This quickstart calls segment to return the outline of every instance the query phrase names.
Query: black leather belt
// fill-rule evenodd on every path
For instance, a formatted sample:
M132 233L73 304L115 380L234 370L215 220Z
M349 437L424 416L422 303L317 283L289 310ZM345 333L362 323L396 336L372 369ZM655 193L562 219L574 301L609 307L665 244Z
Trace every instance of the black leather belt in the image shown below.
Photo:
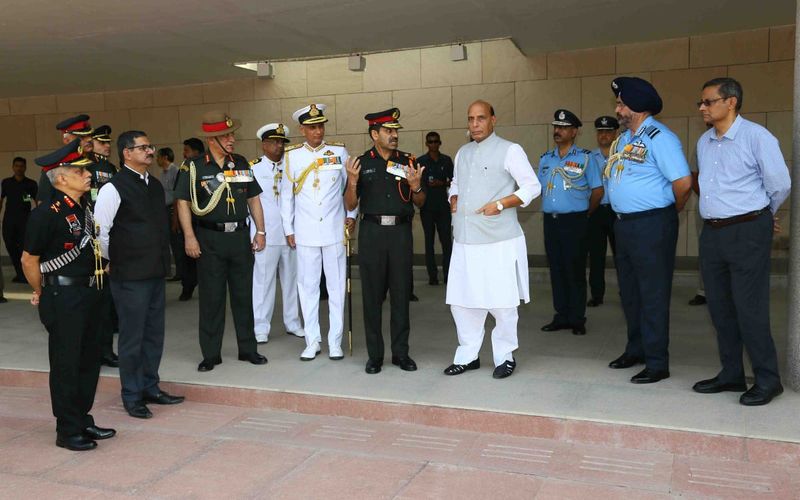
M77 277L58 275L47 275L43 277L43 286L52 286L56 285L63 286L78 286L89 287L94 286L95 276L77 276Z
M393 226L408 223L412 221L413 217L412 215L405 216L383 215L377 215L363 214L361 219L383 226Z
M248 225L246 220L239 221L235 222L223 222L225 223L203 221L203 220L196 221L201 228L222 232L232 232L239 231L247 229Z
M545 216L553 219L564 218L581 217L586 218L587 214L587 211L579 211L581 212L559 213L551 213L543 212Z
M629 220L655 215L662 212L671 211L675 211L675 205L669 205L669 206L660 208L636 212L628 213L623 213L617 212L616 216L618 220Z
M714 228L723 227L739 223L751 221L756 219L761 215L769 211L770 211L769 206L765 207L765 208L755 211L750 212L727 218L709 219L704 219L704 223Z

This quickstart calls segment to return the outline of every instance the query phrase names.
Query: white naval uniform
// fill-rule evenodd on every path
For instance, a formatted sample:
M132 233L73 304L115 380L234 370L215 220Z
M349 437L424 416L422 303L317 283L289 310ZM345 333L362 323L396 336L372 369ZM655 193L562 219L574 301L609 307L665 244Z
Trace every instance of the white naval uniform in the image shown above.
M344 166L349 155L343 145L328 144L324 142L314 149L306 143L287 150L284 157L284 178L281 184L281 213L284 235L295 235L298 263L298 288L301 307L305 324L305 336L307 347L315 342L322 343L319 322L319 289L322 268L325 272L328 294L329 320L328 345L340 349L342 339L346 278L346 259L344 241L345 212L343 195L347 178ZM327 162L308 175L300 192L294 195L292 179L296 180L304 170L319 159ZM348 217L356 218L356 211L346 213Z
M468 192L461 192L454 217L454 240L446 297L456 324L459 343L453 363L465 365L478 358L484 335L484 325L487 313L491 313L497 322L492 334L493 360L496 367L513 359L513 351L517 349L517 307L521 301L530 302L527 254L525 237L516 217L516 209L506 209L498 216L486 216L474 213L476 208L514 193L522 200L524 208L541 193L541 186L527 157L519 145L506 141L493 134L479 143L471 142L461 147L455 158L454 176L448 196L459 195L459 177L473 176ZM476 192L498 177L507 177L507 192ZM494 177L481 183L481 176L488 174ZM501 216L505 217L502 228L496 227ZM465 204L469 198L473 207Z
M271 329L271 321L274 309L277 282L276 278L280 278L282 297L284 326L287 332L302 336L302 325L299 317L297 283L297 252L287 244L281 219L280 190L283 174L283 160L275 163L264 155L258 161L251 164L252 171L262 190L260 197L264 215L266 247L262 252L256 252L253 273L253 303L255 336L258 342L267 342ZM256 227L251 218L250 228L251 240L255 235Z

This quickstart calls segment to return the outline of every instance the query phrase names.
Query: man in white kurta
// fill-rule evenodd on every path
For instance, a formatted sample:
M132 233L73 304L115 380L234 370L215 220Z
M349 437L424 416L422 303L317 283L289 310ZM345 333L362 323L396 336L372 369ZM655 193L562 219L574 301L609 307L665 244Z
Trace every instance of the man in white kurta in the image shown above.
M468 108L468 120L470 135L473 141L461 147L456 155L454 176L449 193L453 215L454 241L446 298L456 324L459 344L452 364L443 371L448 375L457 375L480 367L479 353L483 340L486 315L490 312L497 322L492 335L494 378L505 378L512 374L517 364L512 354L517 348L517 307L521 301L530 302L526 239L517 219L516 206L526 206L541 193L541 186L525 153L519 145L498 137L493 131L496 120L492 106L484 101L477 101Z
M299 316L297 284L297 263L296 250L288 245L284 234L280 211L280 190L283 176L285 143L290 142L286 137L289 133L289 128L280 123L270 123L257 130L257 137L261 142L264 155L250 163L254 175L262 190L260 197L264 211L266 248L262 251L255 254L253 274L253 302L255 335L258 343L266 343L269 337L275 302L277 280L279 276L282 294L284 328L288 334L305 337ZM251 238L256 231L255 224L250 223Z
M321 350L322 339L319 322L319 292L321 273L324 268L328 292L329 324L328 338L329 358L335 360L343 359L342 342L346 278L346 259L344 241L345 215L343 195L347 176L344 167L349 155L342 143L325 143L324 138L326 117L324 104L311 104L294 112L293 117L299 124L305 142L287 148L284 158L284 180L281 184L281 217L288 244L296 248L298 261L298 292L305 325L306 347L299 358L304 361L312 361ZM355 211L347 214L347 223L354 225Z

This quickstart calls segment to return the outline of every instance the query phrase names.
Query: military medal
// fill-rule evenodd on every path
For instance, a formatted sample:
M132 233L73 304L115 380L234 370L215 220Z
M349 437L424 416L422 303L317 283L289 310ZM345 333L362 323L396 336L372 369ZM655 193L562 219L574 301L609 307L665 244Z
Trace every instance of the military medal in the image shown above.
M225 178L224 174L221 172L219 172L216 176L216 180L220 182L220 183L224 182Z
M234 162L230 161L227 163L227 167L231 169L233 169L235 165Z

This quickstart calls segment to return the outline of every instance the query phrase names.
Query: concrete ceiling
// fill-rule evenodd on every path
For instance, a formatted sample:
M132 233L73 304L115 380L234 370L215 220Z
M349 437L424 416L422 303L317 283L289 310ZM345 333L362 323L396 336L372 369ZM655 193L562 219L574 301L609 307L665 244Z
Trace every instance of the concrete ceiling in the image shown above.
M0 0L0 97L22 96L152 87L221 80L253 75L231 65L238 61L305 58L416 47L510 36L525 53L584 48L789 24L794 24L796 0L550 0L213 0Z

